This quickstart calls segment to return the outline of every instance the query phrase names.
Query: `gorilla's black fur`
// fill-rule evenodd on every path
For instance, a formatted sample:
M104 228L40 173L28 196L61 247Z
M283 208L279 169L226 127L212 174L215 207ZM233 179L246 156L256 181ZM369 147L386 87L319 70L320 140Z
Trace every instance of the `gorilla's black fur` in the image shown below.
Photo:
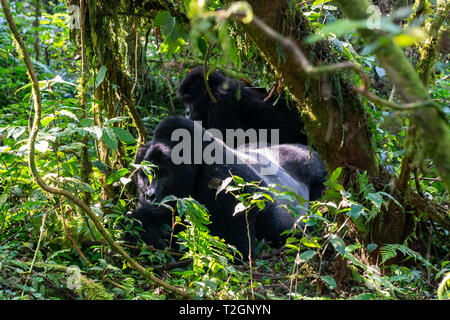
M139 151L137 162L146 160L158 166L151 183L143 172L139 171L137 177L137 185L139 196L139 208L133 215L141 221L144 229L154 235L147 238L149 242L161 243L160 239L156 240L152 237L163 238L159 225L154 225L161 216L154 204L170 194L180 198L190 196L207 207L211 216L210 232L223 238L228 242L236 246L245 257L249 250L245 217L244 213L233 215L237 202L233 196L222 191L216 198L217 182L214 187L212 182L219 181L234 175L240 176L246 181L261 181L261 186L266 186L270 183L274 183L291 188L308 201L312 193L316 198L320 191L318 187L326 174L322 165L315 155L309 162L309 154L304 146L286 146L272 147L248 152L244 150L238 151L229 148L221 141L215 138L191 120L185 118L167 117L156 127L152 141ZM295 220L285 209L280 206L280 202L275 199L275 203L267 202L264 209L259 211L255 208L248 215L249 226L252 248L255 238L262 238L277 243L281 240L280 233L294 226ZM194 128L209 138L201 142L201 152L204 153L206 147L216 150L222 150L223 160L222 164L202 162L195 164L194 153L192 149L187 154L190 163L174 164L172 156L172 149L180 142L171 140L172 134L176 129L184 129L194 138ZM260 175L261 163L252 164L250 160L256 152L261 155L264 163L268 162L276 171L270 175ZM272 153L279 150L286 157L277 161L271 161ZM296 168L295 161L306 167L302 169ZM148 218L147 215L152 215L157 210L157 218ZM233 164L226 164L227 159L233 159ZM276 164L286 165L287 171ZM249 188L246 192L256 192Z
M289 106L284 96L278 97L274 95L269 101L263 102L267 92L263 93L255 88L249 87L241 81L228 78L216 71L211 72L208 77L208 84L217 103L213 102L205 87L204 76L202 68L198 67L188 73L180 85L177 96L185 104L187 117L193 120L202 121L202 126L206 129L214 128L218 129L225 135L225 129L275 129L279 129L279 144L294 143L308 144L307 137L303 131L304 125L295 106ZM269 141L272 145L275 141Z
M134 231L138 231L139 236L147 245L151 245L157 249L162 249L166 248L168 244L167 241L169 239L171 230L170 228L172 219L172 212L167 207L152 205L144 205L131 213L127 218L133 219L133 227ZM131 243L136 243L137 238L134 232L128 231L125 235L124 240Z

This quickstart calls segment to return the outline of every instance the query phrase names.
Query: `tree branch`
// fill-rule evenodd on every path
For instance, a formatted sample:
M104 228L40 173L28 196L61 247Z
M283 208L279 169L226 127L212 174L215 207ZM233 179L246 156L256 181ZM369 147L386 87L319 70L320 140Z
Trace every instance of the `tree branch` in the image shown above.
M303 70L306 74L316 77L326 73L334 72L346 69L355 71L362 79L362 86L353 86L354 89L365 96L374 103L388 106L396 110L405 111L410 111L425 107L430 107L435 108L438 112L443 113L439 106L430 99L425 101L420 101L404 104L399 104L379 97L369 91L370 78L368 74L358 65L352 62L348 61L341 62L329 65L315 66L311 63L303 52L296 44L293 40L278 33L256 16L254 16L251 22L268 36L281 44L285 49L293 54L296 60L296 62ZM242 14L236 12L235 16L242 18Z

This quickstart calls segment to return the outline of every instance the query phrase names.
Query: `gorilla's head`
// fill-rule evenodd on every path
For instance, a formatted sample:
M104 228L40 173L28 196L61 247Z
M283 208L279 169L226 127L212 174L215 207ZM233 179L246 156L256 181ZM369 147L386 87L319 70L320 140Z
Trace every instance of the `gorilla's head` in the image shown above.
M168 208L155 206L143 206L133 212L127 216L130 222L130 226L125 234L124 240L131 243L136 243L139 238L143 240L145 244L150 245L158 249L163 249L167 247L171 232L171 228L172 212Z
M199 165L194 164L193 157L193 152L189 147L187 151L179 147L179 144L185 141L172 140L172 135L177 129L182 130L187 134L189 139L193 139L194 133L194 123L186 118L172 117L168 117L155 128L152 141L141 160L145 160L155 165L153 178L151 182L141 169L138 173L138 192L140 196L140 205L151 205L159 202L167 196L172 195L179 198L187 197L193 195L197 174L198 176ZM181 163L174 160L178 155L178 158L183 157L185 151L189 160ZM198 130L204 130L200 126ZM174 148L177 148L173 154Z
M206 89L205 84L203 69L202 67L197 67L190 71L182 81L179 87L177 97L184 103L186 110L185 116L190 119L196 121L201 121L206 124L208 120L208 115L210 108L211 99ZM208 83L214 96L220 95L222 91L227 90L230 86L228 79L220 73L215 70L208 75Z

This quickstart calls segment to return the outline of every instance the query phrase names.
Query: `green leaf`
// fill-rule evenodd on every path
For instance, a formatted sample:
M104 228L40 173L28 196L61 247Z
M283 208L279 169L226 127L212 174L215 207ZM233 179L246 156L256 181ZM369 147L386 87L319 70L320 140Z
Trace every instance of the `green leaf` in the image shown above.
M106 183L108 185L113 183L123 177L130 172L129 171L129 170L125 168L123 168L115 172L107 178Z
M105 77L107 69L105 65L102 65L99 70L96 76L95 83L95 88L98 88L103 81Z
M313 7L316 6L332 1L333 0L317 0L315 1L314 1L312 5Z
M333 277L329 276L321 276L320 278L331 288L329 289L333 289L337 287L336 283Z
M316 251L312 250L308 250L299 255L299 262L301 263L305 263L311 259L316 253Z
M94 124L94 120L91 118L83 118L81 119L80 120L80 126L83 127L89 127L93 125Z
M336 181L339 177L341 173L343 168L341 167L339 167L335 169L332 174L330 178L330 181Z
M39 140L35 145L35 149L40 152L43 153L44 153L48 150L49 144L49 142L45 140Z
M309 237L311 238L302 237L300 241L302 245L307 247L314 248L321 248L320 244L318 242L316 237Z
M245 212L246 208L247 209L245 205L242 203L238 203L235 207L233 215L234 216L242 212Z
M204 57L206 55L207 47L208 46L206 42L203 38L198 38L197 43L198 48Z
M371 201L376 208L380 208L383 202L383 198L380 193L368 193L368 196L367 194L366 198Z
M130 118L126 116L119 116L117 117L116 117L109 119L104 122L104 126L110 126L110 124L118 122L121 122L126 121Z
M225 189L233 180L233 178L231 177L227 177L229 178L223 179L221 184L217 190L216 195L217 198L217 195Z
M86 130L92 137L98 141L102 138L102 129L100 127L96 126L91 126L93 127L83 127L83 130Z
M355 219L357 219L362 215L364 215L364 208L362 205L358 204L351 204L351 207L349 212L347 212L347 216L349 216Z
M95 191L92 187L92 186L87 183L83 182L78 180L79 181L74 181L75 186L81 191L86 191L90 193L94 193Z
M154 20L154 24L155 26L159 26L163 25L165 20L166 20L167 16L171 16L170 15L168 11L159 11Z
M63 109L64 110L57 111L56 115L57 114L59 116L66 116L73 119L78 122L79 120L77 116L73 113L67 110Z
M136 141L132 134L128 131L124 129L117 127L113 127L113 129L118 138L125 143L129 144L133 144L137 142Z
M116 136L116 135L113 129L109 127L104 127L102 130L102 139L108 148L113 149L111 150L116 150L118 146L118 142Z
M102 162L97 160L93 160L92 163L92 165L98 169L102 172L106 174L108 173L107 167L105 163Z
M340 254L344 256L346 254L345 247L346 247L345 243L341 238L336 235L332 235L330 238L330 241L331 243Z
M54 115L50 115L48 116L47 116L41 120L41 124L44 128L45 127L52 121L56 118Z
M155 18L155 25L157 26L161 26L161 33L171 42L175 41L174 37L169 37L173 34L171 33L176 33L176 21L174 17L172 17L168 11L160 11Z

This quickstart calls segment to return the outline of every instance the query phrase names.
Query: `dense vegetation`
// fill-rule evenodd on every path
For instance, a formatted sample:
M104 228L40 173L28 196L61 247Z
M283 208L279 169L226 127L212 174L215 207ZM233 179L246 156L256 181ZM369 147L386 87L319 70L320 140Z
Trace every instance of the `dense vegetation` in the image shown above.
M3 1L0 23L0 299L176 299L181 297L214 299L448 299L450 283L449 199L450 175L448 25L449 4L442 0L390 1L373 1L376 7L363 0L342 1L320 0L313 1L271 0L241 2L172 0L168 1ZM184 252L158 251L139 243L138 247L123 243L125 212L135 209L136 195L131 178L137 168L133 164L137 148L150 139L153 128L167 115L184 113L184 107L176 97L177 86L190 68L205 64L256 86L287 93L301 111L308 135L328 168L325 195L310 205L307 224L316 230L311 234L292 232L283 248L273 248L261 240L253 266L233 261L233 249L208 233L209 216L204 206L192 199L178 199L178 215L185 215L186 230L176 236ZM250 195L239 194L239 189L231 189L245 206L262 205ZM296 197L287 191L276 196ZM10 11L18 32L11 26ZM240 185L252 184L235 178Z

